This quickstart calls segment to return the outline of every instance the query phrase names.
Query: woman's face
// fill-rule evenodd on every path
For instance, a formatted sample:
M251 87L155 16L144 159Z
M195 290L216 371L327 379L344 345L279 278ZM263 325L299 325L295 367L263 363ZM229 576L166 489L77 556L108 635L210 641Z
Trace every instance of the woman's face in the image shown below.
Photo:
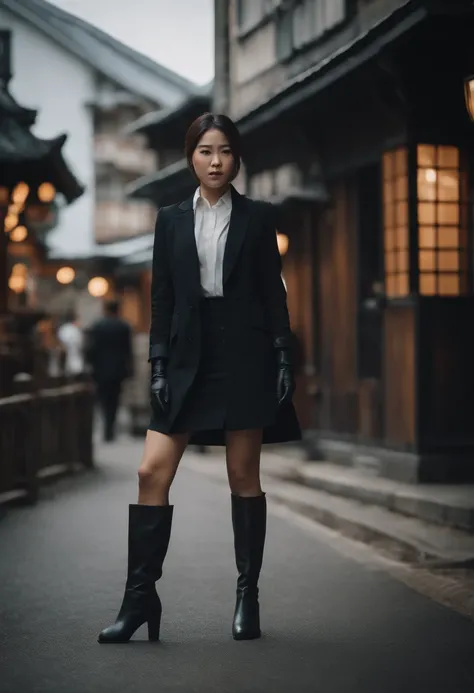
M201 183L209 188L218 189L227 185L232 177L234 170L234 158L227 139L221 131L216 129L210 129L202 136L197 145L192 157L192 163L196 174Z

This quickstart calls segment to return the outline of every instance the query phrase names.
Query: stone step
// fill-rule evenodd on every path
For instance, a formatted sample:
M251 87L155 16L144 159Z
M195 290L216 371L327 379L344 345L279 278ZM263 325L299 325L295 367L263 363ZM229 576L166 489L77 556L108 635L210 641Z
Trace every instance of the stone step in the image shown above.
M340 497L355 500L364 504L378 506L390 511L440 525L474 532L474 485L454 485L424 484L413 485L382 478L368 473L362 468L352 468L325 462L306 462L289 458L285 455L270 452L262 454L262 466L268 474L283 479L295 481L305 486Z
M418 564L438 563L447 564L467 564L474 560L474 535L467 532L449 527L443 527L417 518L404 516L377 505L371 505L315 489L282 477L285 470L290 471L291 465L281 459L270 461L266 454L262 457L262 476L265 490L270 501L282 504L294 511L333 529L352 539L373 545L397 559ZM184 457L181 465L212 477L223 484L227 484L226 468L220 457L212 455ZM280 476L274 474L277 468Z
M392 558L418 564L430 563L457 564L465 564L474 558L474 535L449 527L441 527L416 518L398 514L379 506L369 505L290 482L264 484L270 498L298 512L355 540L374 545L388 553Z

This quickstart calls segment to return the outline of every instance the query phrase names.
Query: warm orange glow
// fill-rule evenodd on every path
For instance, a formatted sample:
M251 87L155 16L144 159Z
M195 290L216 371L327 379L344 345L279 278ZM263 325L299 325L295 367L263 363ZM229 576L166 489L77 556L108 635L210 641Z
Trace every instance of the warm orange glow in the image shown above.
M465 88L465 101L467 110L470 116L471 120L474 120L474 79L467 79L464 86Z
M25 226L18 226L10 232L10 240L14 242L20 242L24 241L27 237L28 234Z
M42 202L52 202L56 194L56 189L52 184L48 182L44 182L39 186L38 191L38 199Z
M26 265L22 263L16 263L12 268L12 275L17 275L24 276L26 277L28 270Z
M21 263L17 263L12 267L11 276L9 277L8 284L9 288L16 293L20 293L24 291L26 287L27 273L28 271L26 265Z
M8 213L5 219L4 226L6 232L10 232L11 231L18 225L18 221L19 221L18 215Z
M107 292L109 288L109 283L105 278L101 277L94 277L89 281L88 286L88 290L91 296L96 297L103 297Z
M466 272L463 261L466 256L466 248L462 241L464 236L460 213L466 201L462 194L462 184L463 172L460 168L460 153L458 148L454 146L421 144L417 148L418 171L417 176L418 204L418 242L419 248L418 259L420 275L419 280L419 292L425 295L459 295L465 286Z
M16 293L20 293L25 290L26 282L26 278L19 275L11 275L8 281L8 285L10 289Z
M58 282L65 285L70 283L74 280L75 276L75 271L73 268L65 266L66 267L62 267L57 271L56 278Z
M24 208L24 205L21 203L15 204L17 203L13 204L10 204L8 210L8 214L20 215Z
M289 240L287 235L281 233L277 233L277 239L278 249L281 256L283 256L287 253L289 244Z
M12 199L15 204L24 205L29 193L29 186L24 182L19 182L15 187L12 195Z
M5 205L7 205L9 201L9 191L7 187L1 186L0 187L0 204Z
M393 297L405 296L409 294L409 237L408 230L409 216L408 193L408 151L405 147L383 154L383 190L384 212L384 243L385 265L385 289L387 296Z

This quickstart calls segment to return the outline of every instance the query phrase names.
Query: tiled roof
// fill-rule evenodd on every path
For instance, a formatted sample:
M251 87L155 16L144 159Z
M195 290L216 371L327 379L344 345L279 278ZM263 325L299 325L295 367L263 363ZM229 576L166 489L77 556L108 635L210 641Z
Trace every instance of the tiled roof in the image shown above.
M129 91L163 106L172 106L179 103L189 95L200 92L202 88L192 82L127 46L111 36L83 20L43 0L0 0L0 5L24 21L34 26L68 51L87 63L108 78Z
M67 137L64 133L53 139L40 139L29 128L35 123L36 111L21 107L5 88L0 88L0 165L3 169L3 181L9 183L16 183L18 176L23 180L28 183L36 179L40 170L45 179L55 184L57 190L63 194L69 203L78 198L82 193L84 189L76 178L64 159L62 153L62 149Z

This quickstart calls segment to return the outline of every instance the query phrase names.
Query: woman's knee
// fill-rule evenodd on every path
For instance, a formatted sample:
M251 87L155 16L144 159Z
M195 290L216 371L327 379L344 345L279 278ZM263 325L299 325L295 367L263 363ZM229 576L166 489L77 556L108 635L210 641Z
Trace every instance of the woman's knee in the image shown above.
M142 488L159 487L165 489L170 487L174 477L185 446L185 441L177 440L156 433L147 437L143 458L138 471L139 486Z
M262 434L260 430L250 430L248 431L241 431L229 432L227 435L227 449L226 453L229 484L232 492L237 495L248 496L257 495L261 492L260 479L260 462L261 442Z
M259 470L258 466L253 465L249 466L241 465L236 466L228 466L228 477L230 489L233 494L241 496L249 496L258 495L261 491L261 486Z
M166 488L170 486L174 475L174 471L170 469L170 465L161 459L145 458L142 462L138 470L139 487L142 488L159 487Z

